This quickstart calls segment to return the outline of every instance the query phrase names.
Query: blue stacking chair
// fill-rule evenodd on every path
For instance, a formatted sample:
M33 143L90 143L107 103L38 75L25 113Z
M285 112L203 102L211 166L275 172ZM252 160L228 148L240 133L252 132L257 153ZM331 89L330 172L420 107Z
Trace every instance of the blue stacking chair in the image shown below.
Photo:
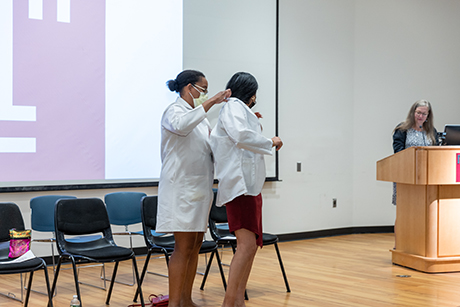
M129 236L130 247L133 251L132 236L135 235L143 235L143 231L129 231L129 225L139 224L142 222L141 213L141 200L146 194L142 192L135 192L126 191L122 192L114 192L105 195L104 199L111 225L124 226L125 230L118 232L113 232L112 235L125 235ZM133 267L133 278L132 283L126 283L118 281L116 282L132 286L135 284L135 273Z

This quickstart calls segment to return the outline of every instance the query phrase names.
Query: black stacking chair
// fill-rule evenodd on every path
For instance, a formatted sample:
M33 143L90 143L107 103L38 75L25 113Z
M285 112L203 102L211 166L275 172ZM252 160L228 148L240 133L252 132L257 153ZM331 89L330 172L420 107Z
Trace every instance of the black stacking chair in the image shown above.
M31 217L31 227L34 232L52 232L52 237L41 239L32 239L32 242L46 242L50 243L53 269L53 274L55 270L55 265L54 244L56 240L54 230L55 232L55 224L54 211L56 202L60 199L68 198L75 199L75 196L61 195L43 195L32 198L30 201ZM94 235L90 236L81 236L71 238L72 242L85 242L95 240L101 238L101 235ZM104 287L101 287L79 281L84 284L105 290L105 280L104 283ZM101 270L104 270L103 266Z
M0 263L0 275L5 274L11 274L30 273L25 300L24 301L24 306L28 307L28 304L34 272L43 268L44 271L48 297L49 301L49 306L52 306L52 292L51 292L46 264L43 259L37 257L21 262L17 262L7 263L13 260L8 257L9 251L9 244L4 244L5 247L0 248ZM0 242L8 242L10 239L9 234L9 230L13 228L20 230L24 230L24 223L22 215L18 206L13 203L0 203Z
M158 196L147 196L142 199L141 208L141 212L144 237L148 252L141 275L140 282L142 283L148 268L149 261L152 253L161 253L165 256L166 264L169 267L169 257L174 250L175 241L173 235L155 236L156 222L158 202ZM203 286L209 272L213 260L214 254L216 257L224 287L226 290L226 284L225 277L217 250L217 244L213 241L208 241L204 240L200 249L199 254L211 253L209 261L208 261L202 284ZM133 301L136 301L138 295L137 291Z
M52 289L52 293L54 292L62 263L64 261L71 261L73 269L76 291L82 306L83 305L80 293L76 263L104 263L115 262L106 301L107 306L109 303L118 267L119 262L131 259L133 264L137 282L141 297L141 304L144 305L135 255L131 249L117 246L114 242L111 231L110 224L106 208L103 201L97 198L79 198L75 199L61 199L56 203L55 210L55 226L56 242L59 253L59 257L53 282ZM82 243L70 242L66 240L66 236L93 234L102 232L102 238L96 240Z
M214 190L215 197L212 205L209 217L209 229L212 237L215 242L219 245L230 245L232 248L234 254L236 250L237 242L235 235L231 234L228 228L222 227L218 227L218 224L228 223L227 217L226 206L218 207L216 205L216 198L217 190ZM278 245L278 236L271 234L267 233L263 233L263 245L274 245L277 255L280 267L284 280L287 292L291 292L280 253ZM247 294L246 297L247 300Z

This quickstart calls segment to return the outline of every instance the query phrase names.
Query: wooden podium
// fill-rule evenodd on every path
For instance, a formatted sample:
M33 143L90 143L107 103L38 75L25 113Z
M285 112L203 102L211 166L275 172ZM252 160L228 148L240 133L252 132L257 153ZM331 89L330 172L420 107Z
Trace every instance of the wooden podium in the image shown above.
M396 237L396 249L392 251L392 263L412 268L420 271L432 273L460 271L460 146L430 146L428 147L411 147L381 160L377 162L377 180L393 182L397 182L397 200L395 233Z

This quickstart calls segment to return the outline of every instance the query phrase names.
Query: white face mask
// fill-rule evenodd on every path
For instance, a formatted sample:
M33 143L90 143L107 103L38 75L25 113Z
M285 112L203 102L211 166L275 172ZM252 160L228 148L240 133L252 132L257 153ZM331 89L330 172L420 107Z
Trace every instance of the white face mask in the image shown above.
M196 88L196 87L192 85L200 94L200 95L197 99L196 97L195 99L191 93L190 94L193 100L195 108L201 105L207 100L208 100L208 95L203 92L202 92Z

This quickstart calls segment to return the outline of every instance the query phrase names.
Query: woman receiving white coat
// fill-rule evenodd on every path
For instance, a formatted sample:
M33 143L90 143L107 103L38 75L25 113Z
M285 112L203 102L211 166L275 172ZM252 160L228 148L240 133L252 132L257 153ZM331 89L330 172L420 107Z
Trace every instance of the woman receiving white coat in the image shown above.
M231 90L232 96L220 111L218 122L211 134L211 145L215 161L216 173L219 184L216 206L226 206L229 229L237 237L237 248L230 265L228 285L222 306L228 307L245 306L244 299L244 293L258 246L262 247L262 200L261 191L266 178L264 158L265 153L271 155L274 145L278 151L283 144L279 137L267 138L262 135L262 128L259 122L259 114L254 112L250 109L255 105L258 86L256 79L250 73L240 72L232 76L226 87Z
M161 122L161 153L162 165L158 193L158 207L156 231L162 233L173 233L175 238L175 247L169 263L169 307L185 307L196 306L191 299L192 288L196 272L199 252L207 226L208 216L213 195L212 188L214 177L213 164L209 140L211 129L207 116L207 111L214 105L226 101L231 94L230 90L222 91L208 100L207 95L208 83L203 73L193 70L184 70L175 79L167 82L169 89L179 94L177 100L165 109Z

